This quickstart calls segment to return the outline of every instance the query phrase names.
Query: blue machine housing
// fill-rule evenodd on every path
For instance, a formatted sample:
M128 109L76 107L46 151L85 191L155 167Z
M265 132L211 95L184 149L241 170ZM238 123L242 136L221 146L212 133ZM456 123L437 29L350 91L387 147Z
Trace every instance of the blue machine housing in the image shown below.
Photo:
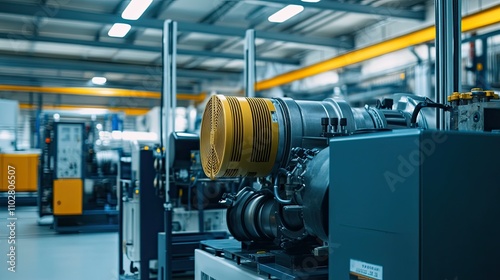
M329 279L404 279L408 280L459 279L491 279L498 274L498 261L500 257L500 224L500 186L497 173L500 159L500 134L422 130L412 129L334 138L330 142L329 239Z

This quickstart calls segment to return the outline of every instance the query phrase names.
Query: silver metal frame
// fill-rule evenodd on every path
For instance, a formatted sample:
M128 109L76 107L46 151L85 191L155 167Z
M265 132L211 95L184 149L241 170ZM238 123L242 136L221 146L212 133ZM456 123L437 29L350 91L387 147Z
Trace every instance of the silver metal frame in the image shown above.
M461 55L461 0L455 0L449 1L445 0L435 0L435 7L436 29L436 85L435 90L437 103L447 103L447 96L455 91L460 92L461 88L461 77L460 73L461 67L460 63ZM438 109L436 117L436 127L441 130L448 129L448 125L446 119L445 112Z
M165 149L165 162L167 163L170 157L169 144L170 135L174 131L175 127L176 90L176 57L177 35L177 22L170 20L165 20L163 28L163 79L162 100L163 104L162 117L162 144ZM165 172L165 202L164 206L165 210L165 237L166 251L171 253L172 243L172 231L171 227L173 212L173 206L170 199L169 192L170 188L169 179L169 172L170 164L164 164ZM172 255L167 252L165 260L165 267L167 268L164 275L165 279L172 279Z
M251 29L246 31L244 49L244 59L245 63L244 72L244 79L245 97L255 97L256 68L256 63L255 65L256 60L255 39L255 30Z
M177 23L174 21L166 20L164 25L163 44L163 102L162 121L163 131L161 136L163 145L165 147L169 147L169 142L170 134L174 131L175 127L176 90L176 65ZM165 163L165 171L167 180L166 185L166 204L170 203L170 198L168 194L169 188L168 180L169 176L169 165ZM167 160L169 157L169 150L165 149Z

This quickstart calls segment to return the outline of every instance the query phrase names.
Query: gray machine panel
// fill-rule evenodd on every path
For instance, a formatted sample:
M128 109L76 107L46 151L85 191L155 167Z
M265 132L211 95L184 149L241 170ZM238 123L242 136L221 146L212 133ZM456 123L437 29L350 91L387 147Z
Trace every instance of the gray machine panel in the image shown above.
M500 258L500 224L500 179L497 168L500 162L500 134L484 133L447 133L445 141L442 145L438 146L431 158L422 165L421 194L422 206L421 213L422 217L421 240L421 279L493 279L498 278L498 262ZM424 133L423 138L428 139L428 135Z
M56 167L56 178L60 179L73 178L83 178L83 136L84 128L82 123L57 123L56 126L56 161L55 159Z
M331 170L330 181L330 216L329 229L331 250L329 279L349 279L351 261L383 267L383 273L384 279L402 279L397 277L403 275L411 276L405 280L416 279L411 277L418 274L418 230L419 226L418 213L418 189L418 170L408 176L404 187L389 185L383 175L392 170L398 170L398 161L393 159L392 152L396 157L400 154L408 154L419 147L412 142L419 135L414 130L403 133L390 133L370 134L341 138L332 140L330 163Z
M442 279L486 279L496 274L496 263L500 258L500 228L496 223L500 217L500 185L494 171L483 161L489 157L495 161L497 166L500 159L500 150L494 147L500 143L500 135L488 133L471 133L404 130L392 132L360 135L333 139L330 146L330 216L329 227L331 248L329 270L329 279L356 279L360 276L366 279Z

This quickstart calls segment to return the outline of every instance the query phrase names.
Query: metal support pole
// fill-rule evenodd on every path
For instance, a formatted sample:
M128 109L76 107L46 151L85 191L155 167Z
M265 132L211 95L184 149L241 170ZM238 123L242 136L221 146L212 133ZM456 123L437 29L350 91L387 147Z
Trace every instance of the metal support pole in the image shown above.
M165 212L165 245L166 249L165 256L165 268L164 280L172 279L172 223L173 207L170 198L170 178L169 174L170 168L170 160L169 141L171 133L175 130L176 90L176 60L177 22L170 20L165 20L163 28L163 77L162 98L163 102L162 107L162 123L163 127L162 134L162 142L165 148L165 162L169 164L164 164L165 168L165 202L164 206Z
M35 125L36 135L36 144L34 148L41 149L40 160L40 164L38 170L39 174L38 175L37 202L39 217L38 222L40 223L42 218L45 213L42 200L43 196L43 191L46 187L43 178L45 178L47 172L46 167L50 166L46 163L49 158L45 159L44 156L46 152L46 148L44 145L45 141L42 142L42 138L44 137L41 132L42 122L42 112L43 100L42 93L38 93L38 100L37 104ZM47 124L44 120L42 124Z
M256 68L255 59L255 30L251 29L246 31L245 39L244 52L244 59L245 63L244 72L244 79L245 97L255 97Z
M453 65L454 69L453 76L454 80L453 89L454 92L461 92L461 82L462 84L461 77L462 68L461 59L462 59L461 54L462 41L461 38L462 34L461 29L461 23L462 19L461 14L462 9L461 0L453 0L453 23L452 21L453 32L452 32L454 36L453 41Z
M490 87L490 82L488 78L488 55L487 57L488 51L488 38L486 37L481 39L481 48L482 46L481 56L479 60L481 64L482 68L480 71L479 68L476 72L479 77L480 84L476 85L485 89L489 89Z
M428 57L427 64L427 70L426 74L427 78L427 91L428 95L427 97L431 98L433 94L433 92L435 96L435 91L433 91L432 78L432 70L431 51L431 45L429 44L427 44L427 59ZM433 98L436 99L436 97Z
M446 103L448 95L455 91L460 91L461 87L460 69L461 51L461 0L455 0L450 1L446 0L435 0L435 6L436 28L436 99L437 103ZM436 128L442 130L446 129L448 125L444 111L438 109L436 116Z
M37 144L36 126L36 122L37 114L36 110L33 110L34 106L34 93L30 91L29 96L29 105L31 110L29 114L30 118L29 122L30 124L30 133L29 137L30 143L30 148L35 148ZM30 121L35 119L35 122Z

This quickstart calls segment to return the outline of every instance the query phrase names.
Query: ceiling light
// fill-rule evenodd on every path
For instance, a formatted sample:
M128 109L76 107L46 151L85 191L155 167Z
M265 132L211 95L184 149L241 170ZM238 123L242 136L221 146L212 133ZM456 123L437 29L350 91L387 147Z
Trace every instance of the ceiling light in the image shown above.
M136 20L141 17L141 16L150 5L153 1L154 0L132 0L125 9L122 13L122 15L121 15L123 19L132 20Z
M280 23L285 21L289 19L298 14L304 10L303 6L299 5L287 5L287 6L278 11L269 17L268 20L271 22Z
M108 32L108 36L113 37L124 37L130 30L132 25L120 23L115 23L110 29Z
M315 3L322 1L320 0L301 0L302 2L306 2Z
M104 77L93 77L92 79L92 83L98 85L104 85L107 81L108 80Z
M82 115L99 115L106 114L110 111L108 109L94 108L84 108L76 111Z

